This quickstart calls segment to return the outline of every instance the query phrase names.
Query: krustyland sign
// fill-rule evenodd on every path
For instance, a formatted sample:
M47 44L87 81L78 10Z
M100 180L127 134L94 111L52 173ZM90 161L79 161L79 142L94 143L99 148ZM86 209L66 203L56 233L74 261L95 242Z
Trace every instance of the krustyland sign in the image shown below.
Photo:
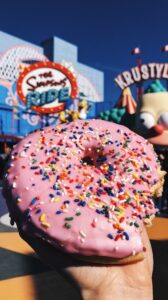
M122 90L131 85L135 83L141 82L142 80L157 79L168 79L168 63L150 63L148 64L143 64L139 66L134 67L129 71L125 71L117 76L114 80L115 82Z
M17 91L19 96L22 101L26 106L27 110L31 109L41 114L45 114L56 113L64 110L66 102L70 99L74 100L76 96L77 92L77 86L76 79L68 69L61 65L51 62L39 62L32 65L24 69L19 78L17 82Z

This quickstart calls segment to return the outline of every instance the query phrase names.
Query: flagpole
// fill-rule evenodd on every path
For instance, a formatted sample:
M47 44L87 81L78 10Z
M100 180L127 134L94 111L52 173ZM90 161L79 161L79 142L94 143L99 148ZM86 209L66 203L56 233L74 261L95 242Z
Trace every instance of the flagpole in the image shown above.
M142 78L138 84L137 82L138 88L138 101L141 101L141 97L143 93L144 92L142 82ZM142 60L140 56L139 56L137 60L137 63L140 70L141 70L142 62Z
M136 98L137 102L140 102L141 98L142 95L144 91L143 92L142 80L141 78L140 82L137 82L136 85ZM142 63L141 55L141 51L140 48L136 47L131 53L133 55L137 55L137 65L139 69L141 69Z
M160 50L163 52L168 52L168 45L166 45ZM168 92L168 79L166 79L166 88Z

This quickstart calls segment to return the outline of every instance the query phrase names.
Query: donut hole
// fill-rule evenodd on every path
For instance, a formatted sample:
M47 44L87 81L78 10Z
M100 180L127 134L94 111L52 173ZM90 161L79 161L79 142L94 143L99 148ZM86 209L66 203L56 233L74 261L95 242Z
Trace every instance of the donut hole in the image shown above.
M82 164L89 165L94 165L94 159L93 158L89 156L86 156L81 159Z
M103 149L101 149L93 147L94 148L90 148L86 149L85 150L84 156L81 159L81 163L85 165L91 165L96 167L100 166L106 162L107 161L107 157L106 156L103 152Z

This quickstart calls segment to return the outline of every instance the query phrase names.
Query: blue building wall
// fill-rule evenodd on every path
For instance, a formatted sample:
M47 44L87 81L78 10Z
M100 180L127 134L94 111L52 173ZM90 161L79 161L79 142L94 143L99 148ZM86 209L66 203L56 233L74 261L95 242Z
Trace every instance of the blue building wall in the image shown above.
M43 42L41 47L5 33L0 31L0 69L2 75L4 66L2 63L2 56L6 50L7 51L13 47L22 46L26 46L31 47L36 50L40 53L45 55L49 60L60 63L64 60L68 62L71 62L73 66L81 76L86 77L93 85L96 89L97 93L99 97L96 101L96 103L93 99L89 99L90 103L92 103L92 106L88 116L90 118L95 118L97 111L96 107L98 102L103 102L104 98L104 74L100 71L90 67L78 61L78 48L74 45L63 40L57 37L54 37L48 40ZM39 116L34 112L28 114L25 110L25 108L23 104L17 96L16 91L16 80L7 77L4 80L4 76L0 75L0 134L14 135L19 136L23 136L29 132L39 128L42 121L45 121L45 117L41 120ZM50 117L50 124L55 123L55 119ZM15 68L14 61L12 67Z
M104 73L96 69L81 63L78 60L78 47L68 42L56 37L55 37L43 42L42 44L44 48L44 54L52 61L61 63L64 60L71 62L76 70L84 76L88 78L96 88L100 97L100 101L98 102L103 102L104 100Z
M14 46L23 45L31 46L31 47L35 48L42 53L44 52L43 48L41 47L26 41L17 37L11 35L4 32L0 31L0 53L1 53Z

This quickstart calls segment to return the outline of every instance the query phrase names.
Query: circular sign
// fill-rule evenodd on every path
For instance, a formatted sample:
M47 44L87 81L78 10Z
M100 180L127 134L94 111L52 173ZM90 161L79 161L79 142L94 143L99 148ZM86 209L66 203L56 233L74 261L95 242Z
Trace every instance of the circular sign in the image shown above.
M39 62L25 68L21 74L17 82L17 91L20 98L25 105L26 105L27 109L31 109L41 114L45 114L56 113L64 110L66 102L70 99L73 100L75 99L77 92L77 86L76 79L68 69L61 65L53 62Z

